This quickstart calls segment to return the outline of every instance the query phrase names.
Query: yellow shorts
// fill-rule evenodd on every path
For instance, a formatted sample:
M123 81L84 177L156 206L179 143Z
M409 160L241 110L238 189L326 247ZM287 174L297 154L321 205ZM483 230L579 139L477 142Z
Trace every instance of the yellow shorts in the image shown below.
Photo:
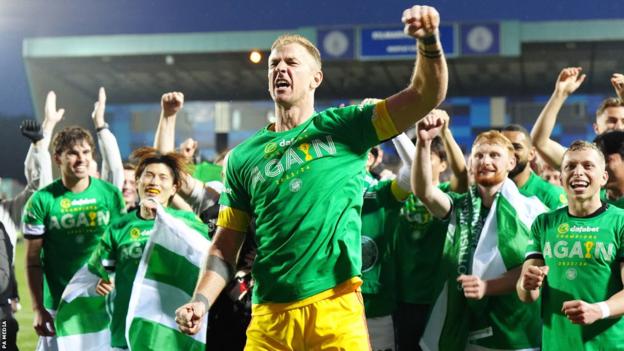
M290 350L294 351L323 350L334 350L367 351L371 350L366 322L362 297L358 289L362 281L358 278L354 278L341 284L334 288L301 301L289 304L264 304L254 305L252 309L252 318L247 331L247 341L244 351L272 350Z

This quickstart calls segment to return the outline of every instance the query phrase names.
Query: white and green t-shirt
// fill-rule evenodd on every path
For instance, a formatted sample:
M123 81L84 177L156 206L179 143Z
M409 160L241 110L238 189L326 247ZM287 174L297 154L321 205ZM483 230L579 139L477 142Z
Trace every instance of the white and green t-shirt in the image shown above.
M573 300L582 300L589 303L594 303L606 300L623 288L620 271L620 264L624 258L624 210L611 205L605 205L590 217L576 217L569 215L567 207L538 216L532 227L531 240L527 249L526 258L542 258L549 270L542 292L543 334L542 343L543 350L620 350L624 348L624 321L621 317L599 320L590 325L583 326L574 324L561 312L563 302Z
M252 303L276 302L281 303L298 301L324 291L361 274L361 231L362 183L365 163L369 148L381 141L373 124L375 105L327 109L312 116L305 122L288 131L278 132L265 128L236 147L230 154L227 165L225 192L221 195L220 204L246 213L256 219L257 256L252 271L256 283Z
M24 210L23 221L23 232L26 239L43 239L41 258L44 277L43 289L44 306L48 309L55 310L60 302L61 296L67 284L77 270L84 265L98 243L101 236L111 222L121 214L124 209L125 205L121 192L113 184L91 177L89 187L80 193L74 193L68 190L59 179L33 194Z

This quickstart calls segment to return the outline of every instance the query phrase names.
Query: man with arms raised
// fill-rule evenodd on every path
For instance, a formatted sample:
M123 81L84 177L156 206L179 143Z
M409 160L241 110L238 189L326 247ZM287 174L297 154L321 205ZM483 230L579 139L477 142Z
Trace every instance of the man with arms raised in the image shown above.
M124 207L124 203L121 193L114 185L89 176L89 166L93 159L94 142L89 132L79 127L68 127L58 133L53 140L53 150L54 160L60 169L61 177L33 195L26 206L23 217L24 226L23 231L26 242L26 269L35 315L33 325L38 335L45 337L40 339L44 350L56 348L55 332L53 319L64 289L74 274L87 260L110 222L118 216Z
M537 198L547 207L552 210L556 209L568 203L563 189L549 183L541 178L531 170L530 163L536 158L536 151L532 144L529 133L523 126L512 124L502 128L502 133L506 138L510 140L514 148L514 152L516 159L516 165L509 175L516 185L520 193L528 197L533 196Z
M352 350L370 350L361 297L357 291L361 283L360 211L362 203L362 176L369 148L398 134L439 104L445 97L447 85L447 69L438 36L439 15L433 7L415 6L403 12L406 34L418 39L418 57L410 85L402 91L376 104L329 109L318 113L314 111L314 92L323 80L319 51L307 39L296 35L283 35L274 42L269 59L269 91L275 103L277 122L263 129L233 150L227 162L226 190L221 197L222 206L205 273L200 278L193 300L176 311L176 319L182 331L195 334L199 329L199 321L232 275L233 266L251 216L256 216L258 250L252 273L256 281L253 298L253 319L247 331L247 350L342 348Z
M546 163L556 169L560 168L565 148L560 144L550 138L558 115L567 98L577 90L585 79L586 75L582 73L582 67L569 67L563 69L558 76L552 96L542 110L531 132L531 138L534 145ZM608 131L615 130L624 130L624 102L618 98L607 98L601 103L596 112L596 118L593 124L593 128L596 134L601 134Z
M536 302L542 289L543 336L542 341L543 350L620 350L624 348L624 320L620 317L624 312L624 293L623 289L624 273L624 210L600 201L600 189L607 181L604 156L595 145L584 141L577 141L565 152L562 164L562 184L568 195L568 206L539 216L531 228L531 242L527 249L526 258L516 289L520 299L526 303Z
M510 141L497 131L490 131L479 134L473 143L470 166L476 183L466 194L446 193L433 184L430 143L440 132L444 121L434 115L429 115L417 124L417 141L412 182L415 194L434 217L445 222L445 226L437 226L428 235L446 236L436 289L439 295L435 302L421 342L424 349L437 350L457 350L466 348L506 350L539 349L539 309L534 306L523 306L513 294L515 283L519 275L525 249L528 241L528 230L535 216L546 209L537 199L528 198L520 194L514 183L506 177L515 165L514 150Z

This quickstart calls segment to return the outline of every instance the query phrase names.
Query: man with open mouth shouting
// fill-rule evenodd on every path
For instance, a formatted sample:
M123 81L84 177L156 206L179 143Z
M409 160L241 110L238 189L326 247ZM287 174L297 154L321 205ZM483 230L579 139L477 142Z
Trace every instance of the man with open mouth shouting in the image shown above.
M516 287L519 298L524 302L533 303L542 295L543 331L542 350L570 350L582 348L586 350L622 350L624 346L624 321L621 317L624 312L624 210L602 201L600 197L600 188L607 183L608 175L605 169L605 159L602 152L596 145L583 141L576 141L565 151L562 163L562 183L568 197L569 206L541 215L536 219L531 231L531 238L521 276Z

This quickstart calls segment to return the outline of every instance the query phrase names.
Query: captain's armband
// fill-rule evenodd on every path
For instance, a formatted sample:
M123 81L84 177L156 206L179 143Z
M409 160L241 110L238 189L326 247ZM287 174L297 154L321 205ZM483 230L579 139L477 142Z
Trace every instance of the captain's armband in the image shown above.
M241 232L246 232L250 221L250 215L245 212L231 207L225 206L221 206L218 216L217 222L217 226Z
M372 118L372 123L374 127L378 140L381 141L387 140L399 134L393 121L391 118L387 109L386 100L381 100L380 102L376 103L373 111Z

